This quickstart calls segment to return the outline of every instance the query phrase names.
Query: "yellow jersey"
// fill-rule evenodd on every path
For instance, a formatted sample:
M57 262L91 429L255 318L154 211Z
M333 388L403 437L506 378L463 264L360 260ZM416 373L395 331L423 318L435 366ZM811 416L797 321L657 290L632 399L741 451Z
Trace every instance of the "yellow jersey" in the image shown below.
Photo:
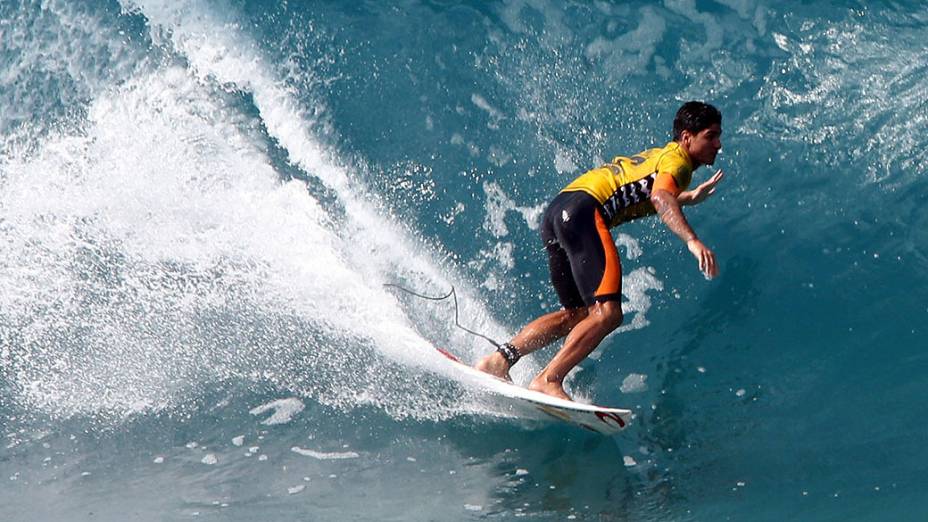
M654 214L655 210L649 198L658 174L665 173L671 176L677 188L677 194L688 187L691 181L694 168L692 161L686 151L676 142L671 141L662 148L648 149L630 157L617 156L611 162L582 174L561 191L563 192L582 191L593 196L602 206L604 217L610 227L644 216Z

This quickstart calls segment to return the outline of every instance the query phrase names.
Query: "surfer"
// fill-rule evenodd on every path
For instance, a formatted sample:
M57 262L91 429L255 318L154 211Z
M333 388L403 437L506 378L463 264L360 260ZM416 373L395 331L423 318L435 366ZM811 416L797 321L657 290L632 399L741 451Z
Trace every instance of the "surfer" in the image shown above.
M621 267L617 249L608 229L625 222L656 213L669 229L683 241L696 260L700 271L709 279L719 274L715 255L697 236L683 214L680 206L698 204L713 194L724 173L719 169L705 182L688 191L693 172L701 165L712 165L721 147L721 114L713 105L691 100L680 107L673 122L673 140L661 148L649 149L629 157L616 157L609 163L584 173L564 188L550 203L542 220L541 237L547 251L551 281L563 308L533 320L514 337L475 364L478 370L509 380L509 369L523 356L566 336L563 346L529 385L530 389L570 400L563 388L563 381L569 371L590 354L606 336L622 324L621 293Z

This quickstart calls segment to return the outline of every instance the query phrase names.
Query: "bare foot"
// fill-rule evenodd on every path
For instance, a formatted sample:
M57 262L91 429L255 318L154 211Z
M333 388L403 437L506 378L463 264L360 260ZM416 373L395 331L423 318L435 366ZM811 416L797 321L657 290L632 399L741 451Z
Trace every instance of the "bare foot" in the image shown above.
M573 400L564 390L561 382L548 380L541 375L537 375L532 381L528 387L531 390L540 392L552 396L566 400L571 401Z
M494 352L482 358L475 366L476 369L494 376L511 382L511 378L509 374L509 364L500 352Z

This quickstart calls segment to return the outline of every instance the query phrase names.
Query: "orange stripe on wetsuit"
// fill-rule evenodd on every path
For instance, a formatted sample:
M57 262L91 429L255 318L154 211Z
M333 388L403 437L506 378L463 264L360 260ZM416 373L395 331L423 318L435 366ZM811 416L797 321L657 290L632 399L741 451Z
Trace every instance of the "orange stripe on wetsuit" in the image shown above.
M593 296L598 297L613 294L620 294L621 288L621 266L616 247L608 227L603 218L598 208L595 212L595 220L597 233L602 243L605 257L605 267L601 281ZM653 190L664 190L676 196L681 192L671 174L662 171L655 178Z
M614 294L620 294L621 290L621 266L616 247L610 232L598 208L595 212L595 220L597 233L602 243L605 257L605 267L601 282L595 292L593 297L597 297Z
M544 213L541 225L541 236L547 252L552 283L563 306L567 309L592 306L596 302L621 299L621 267L617 251L600 205L591 194L581 191L563 191L556 196Z

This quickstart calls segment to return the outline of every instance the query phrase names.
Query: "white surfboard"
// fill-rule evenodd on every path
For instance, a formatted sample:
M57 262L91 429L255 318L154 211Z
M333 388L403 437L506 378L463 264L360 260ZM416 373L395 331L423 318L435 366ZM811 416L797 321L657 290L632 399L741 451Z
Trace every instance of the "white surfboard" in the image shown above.
M477 385L489 391L508 412L518 417L540 420L549 420L554 419L574 424L590 430L604 434L613 434L625 428L632 419L633 414L631 410L605 407L569 401L524 388L485 373L461 362L456 356L444 349L435 348L450 360L456 369L466 381Z

